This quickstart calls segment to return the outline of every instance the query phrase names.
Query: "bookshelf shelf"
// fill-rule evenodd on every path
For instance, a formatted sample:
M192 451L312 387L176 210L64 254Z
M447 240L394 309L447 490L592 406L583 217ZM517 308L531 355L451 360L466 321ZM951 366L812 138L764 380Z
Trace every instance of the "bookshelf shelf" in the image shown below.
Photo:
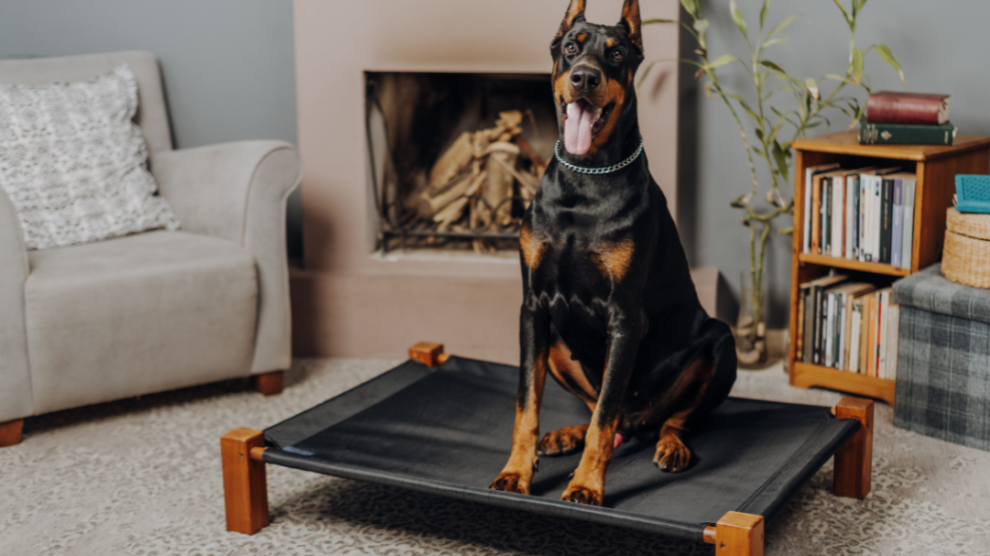
M940 260L945 232L946 209L952 205L955 174L990 174L990 138L964 135L956 135L953 146L895 145L859 145L854 131L795 141L795 189L788 364L790 384L804 388L817 386L876 398L894 404L895 381L873 377L799 361L796 351L799 285L829 274L830 269L841 269L876 276L878 282L885 282L914 273ZM842 163L844 167L855 168L874 164L897 165L916 174L911 269L898 268L887 264L873 263L802 252L803 226L804 189L805 167L833 162Z
M805 253L799 254L799 262L858 271L896 276L901 277L911 275L911 270L892 266L888 264L874 263L815 254Z

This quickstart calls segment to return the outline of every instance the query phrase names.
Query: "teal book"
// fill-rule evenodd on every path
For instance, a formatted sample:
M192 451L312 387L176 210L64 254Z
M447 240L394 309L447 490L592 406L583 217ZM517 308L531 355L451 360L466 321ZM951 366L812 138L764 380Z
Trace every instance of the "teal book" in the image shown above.
M919 145L952 145L956 129L950 122L940 125L916 125L894 124L868 123L864 122L860 124L858 139L860 144Z

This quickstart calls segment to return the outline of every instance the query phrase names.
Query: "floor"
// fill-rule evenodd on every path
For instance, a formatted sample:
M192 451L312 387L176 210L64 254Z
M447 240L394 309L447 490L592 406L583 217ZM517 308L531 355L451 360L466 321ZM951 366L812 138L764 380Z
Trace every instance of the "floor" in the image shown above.
M218 438L236 426L261 429L373 377L394 365L395 361L299 359L287 374L287 391L270 399L246 390L239 380L56 413L28 420L23 444L0 450L0 546L6 556L118 554L140 556L178 554L213 556L240 554L315 555L498 555L507 554L554 555L712 555L714 547L577 521L542 517L270 466L268 474L272 524L252 537L225 531ZM893 428L891 408L879 402L876 413L873 491L863 502L831 495L831 462L815 476L766 530L767 555L978 555L990 551L990 454ZM791 389L779 364L764 371L741 371L734 395L832 406L841 396L830 391Z

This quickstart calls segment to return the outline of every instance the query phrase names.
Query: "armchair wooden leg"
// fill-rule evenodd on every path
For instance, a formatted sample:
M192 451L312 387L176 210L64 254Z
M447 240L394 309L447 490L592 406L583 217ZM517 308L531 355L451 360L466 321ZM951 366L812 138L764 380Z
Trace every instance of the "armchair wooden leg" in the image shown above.
M444 353L444 345L440 343L421 341L409 348L409 358L434 368L438 367L444 363L450 356Z
M266 470L262 457L265 450L263 432L244 428L239 428L229 432L221 437L221 450L227 530L251 535L269 524Z
M762 516L751 514L729 511L715 525L706 527L704 534L705 543L714 544L716 548L715 556L764 556L764 521Z
M21 419L0 423L0 448L12 446L19 444L21 442L24 420Z
M841 419L853 418L858 420L862 427L836 452L834 460L834 484L833 491L835 495L860 499L865 498L871 490L874 413L874 401L852 397L845 397L833 409L836 418Z
M266 396L276 395L282 393L284 386L284 371L274 371L269 373L254 375L251 376L251 383L254 390Z

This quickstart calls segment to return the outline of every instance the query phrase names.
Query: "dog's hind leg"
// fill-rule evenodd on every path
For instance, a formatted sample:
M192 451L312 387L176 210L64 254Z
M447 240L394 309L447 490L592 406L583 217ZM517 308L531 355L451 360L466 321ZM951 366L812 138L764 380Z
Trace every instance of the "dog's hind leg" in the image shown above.
M704 418L728 396L736 376L736 362L734 342L728 327L720 322L712 320L715 334L710 348L701 354L684 373L690 381L690 386L683 391L684 395L673 414L665 420L660 430L660 437L657 443L653 462L663 471L680 472L687 468L690 462L691 452L684 442L686 435L698 421Z

